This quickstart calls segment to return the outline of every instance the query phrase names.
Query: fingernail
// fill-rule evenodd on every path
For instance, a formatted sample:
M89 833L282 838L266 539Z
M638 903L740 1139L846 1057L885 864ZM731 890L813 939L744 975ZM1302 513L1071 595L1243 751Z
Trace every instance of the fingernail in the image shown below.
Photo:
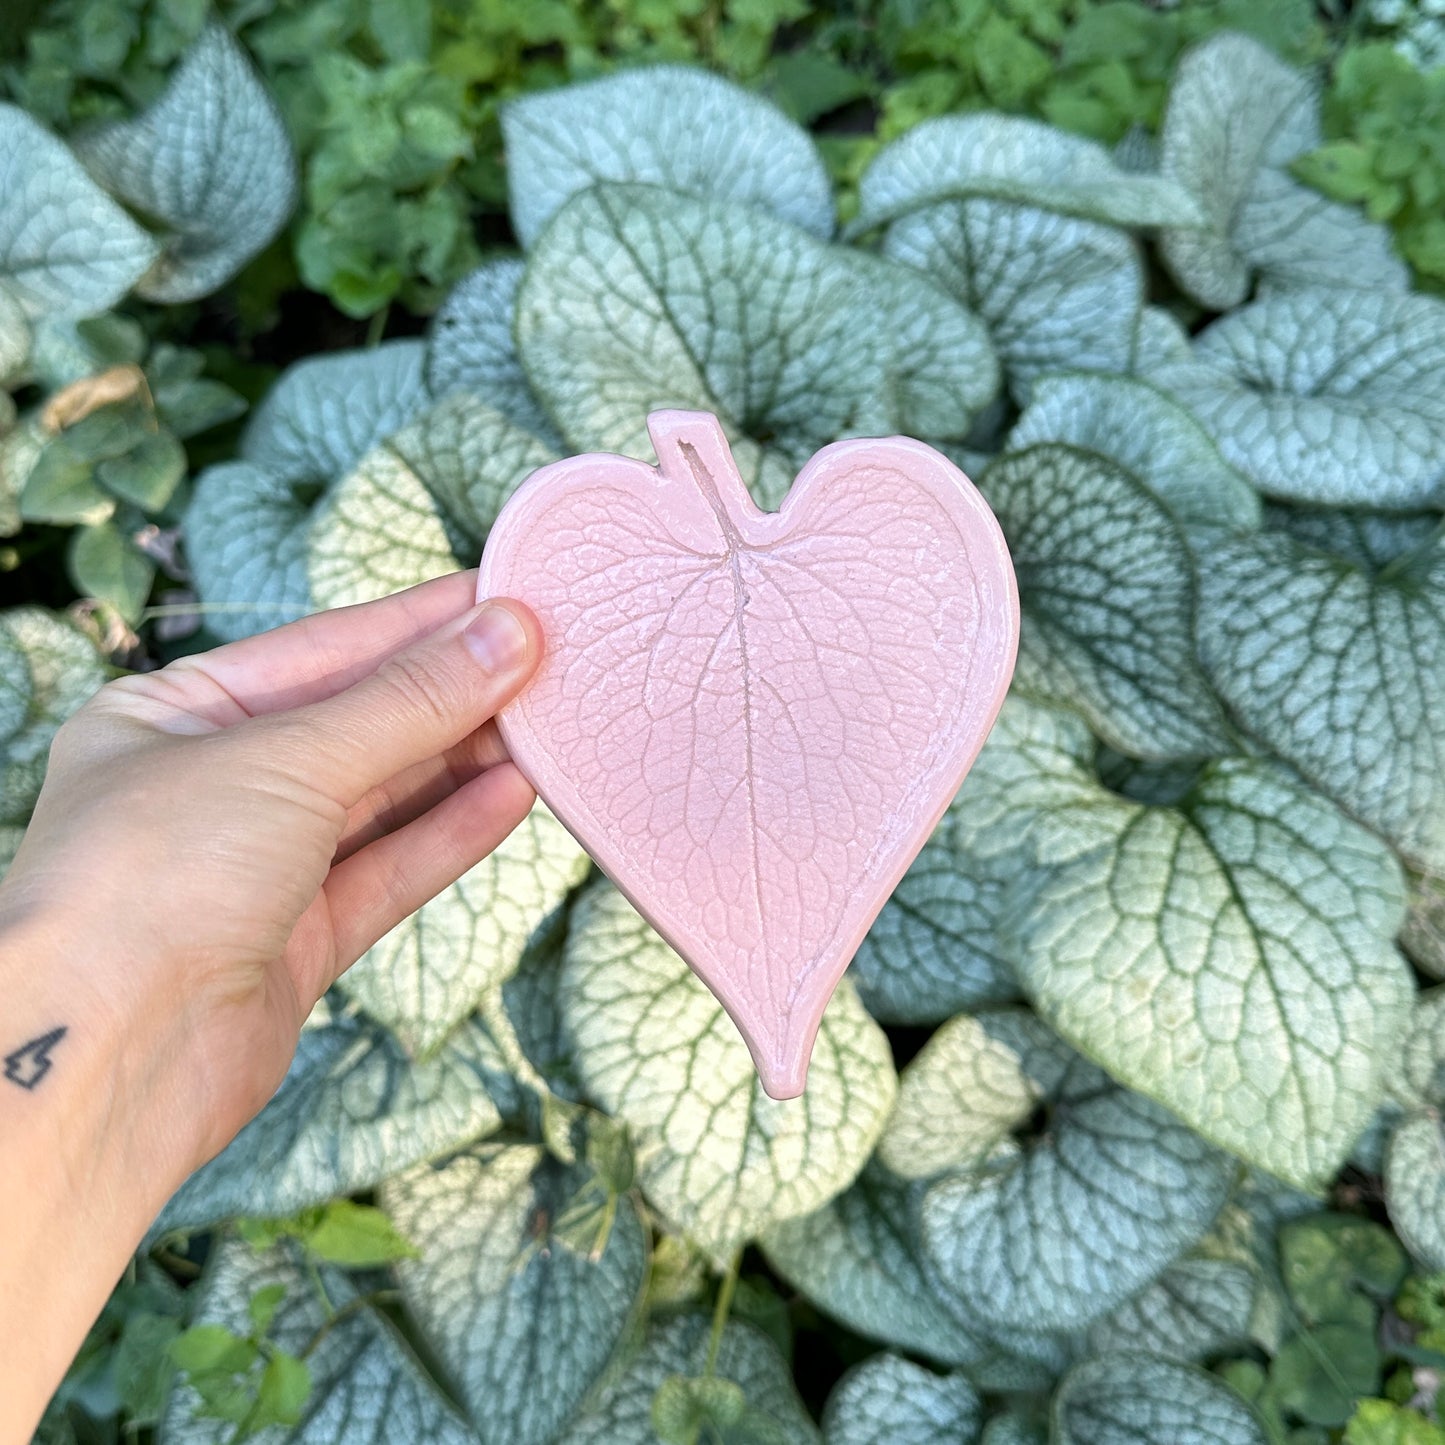
M524 628L513 612L504 606L493 604L485 607L468 625L463 634L468 647L478 662L491 672L505 672L518 667L526 656L527 640Z

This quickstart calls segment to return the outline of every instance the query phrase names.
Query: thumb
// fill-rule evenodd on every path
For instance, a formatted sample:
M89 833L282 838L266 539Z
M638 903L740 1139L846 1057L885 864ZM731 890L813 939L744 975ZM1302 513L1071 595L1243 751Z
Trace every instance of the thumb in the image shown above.
M374 787L407 768L439 755L477 729L518 693L535 670L542 653L541 629L530 610L514 600L493 600L480 604L425 639L385 659L372 674L333 697L257 721L273 734L269 742L292 753L298 775L348 809Z

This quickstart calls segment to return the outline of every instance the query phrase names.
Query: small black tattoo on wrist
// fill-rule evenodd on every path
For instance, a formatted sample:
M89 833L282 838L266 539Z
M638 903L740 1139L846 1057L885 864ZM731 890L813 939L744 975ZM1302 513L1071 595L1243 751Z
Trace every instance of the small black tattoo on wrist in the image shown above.
M52 1068L51 1051L64 1037L68 1031L64 1025L28 1042L4 1057L4 1078L28 1090L34 1090Z

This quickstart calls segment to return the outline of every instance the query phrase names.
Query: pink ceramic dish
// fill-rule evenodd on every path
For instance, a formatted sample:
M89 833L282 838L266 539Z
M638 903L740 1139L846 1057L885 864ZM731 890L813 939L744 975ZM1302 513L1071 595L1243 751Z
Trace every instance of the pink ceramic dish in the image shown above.
M742 1032L768 1095L786 1099L802 1092L813 1041L827 1002L871 923L951 801L991 728L1013 673L1019 626L1015 578L1001 528L973 484L939 452L910 438L848 440L825 447L806 464L777 514L758 510L741 480L719 423L708 413L660 411L647 420L660 465L609 455L583 455L540 468L513 495L490 532L481 566L478 597L515 596L535 610L546 635L546 654L534 682L498 716L501 733L519 768L606 874L715 993Z

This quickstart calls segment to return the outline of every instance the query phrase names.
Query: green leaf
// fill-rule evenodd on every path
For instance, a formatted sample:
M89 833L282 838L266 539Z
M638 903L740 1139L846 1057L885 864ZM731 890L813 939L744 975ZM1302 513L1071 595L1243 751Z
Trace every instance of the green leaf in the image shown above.
M1195 341L1195 363L1160 368L1155 379L1192 412L1216 442L1226 461L1243 473L1264 495L1302 502L1408 510L1429 506L1445 498L1445 303L1425 296L1314 288L1271 294L1215 322Z
M108 490L148 512L159 512L169 501L186 472L186 453L178 439L170 432L162 429L151 433L122 455L101 461L96 469L96 479Z
M1363 822L1383 833L1418 865L1445 868L1445 576L1445 537L1437 538L1378 572L1303 546L1281 535L1268 535L1217 542L1201 569L1200 654L1218 690L1243 725Z
M290 214L297 194L297 174L282 116L256 77L243 51L224 24L210 24L185 56L157 103L138 119L116 122L82 136L77 150L89 171L126 202L169 227L162 256L137 288L148 300L175 303L203 297L231 278L278 233Z
M199 1289L199 1319L243 1335L250 1332L249 1302L260 1291L280 1284L285 1296L269 1331L274 1347L297 1360L304 1357L312 1382L302 1421L293 1434L267 1433L268 1441L280 1438L317 1445L474 1445L475 1437L387 1318L364 1303L362 1291L343 1273L324 1270L320 1276L335 1314L329 1313L292 1249L284 1247L259 1255L242 1243L227 1240L214 1249ZM235 1437L235 1425L198 1416L196 1390L183 1384L171 1392L160 1435L172 1445L228 1445ZM284 1367L291 1378L273 1387L275 1404L293 1404L298 1377L293 1367Z
M0 705L9 735L0 748L0 822L22 824L27 820L43 780L50 745L62 722L93 694L106 679L106 672L91 640L58 615L41 608L27 606L0 611L0 647L7 656L7 666L0 678Z
M1007 202L981 199L945 202L900 218L886 232L884 254L924 272L984 321L1016 398L1026 399L1030 383L1042 373L1069 369L1120 372L1130 369L1143 298L1143 273L1135 246L1124 233L1102 225Z
M653 1205L719 1262L775 1222L811 1212L844 1189L857 1175L875 1144L893 1101L896 1083L887 1041L844 982L830 1005L817 1035L807 1091L800 1098L778 1102L764 1095L746 1047L733 1024L705 986L609 885L585 893L574 910L561 985L562 1008L585 1087L604 1109L628 1125L636 1152L639 1182Z
M170 1347L171 1357L180 1368L193 1373L221 1370L235 1371L244 1369L256 1355L255 1346L245 1337L220 1324L201 1323L193 1326L177 1337Z
M1087 1339L1092 1353L1126 1350L1145 1350L1186 1363L1201 1362L1249 1344L1258 1284L1255 1272L1240 1261L1188 1256L1175 1263L1151 1283L1093 1326Z
M310 528L317 500L383 439L405 426L427 401L421 366L424 348L414 341L397 341L369 350L310 358L290 367L251 417L240 446L241 460L211 467L200 475L185 521L188 557L212 632L233 640L296 619L315 607L308 572Z
M1376 1302L1392 1298L1404 1280L1408 1266L1404 1253L1386 1228L1370 1220L1351 1215L1323 1213L1287 1220L1279 1231L1280 1274L1294 1304L1306 1323L1342 1323L1373 1326L1377 1311Z
M1373 1319L1368 1326L1325 1324L1287 1339L1270 1365L1270 1392L1285 1413L1309 1424L1330 1427L1342 1426L1351 1415L1356 1399L1379 1391L1381 1363Z
M1289 286L1308 285L1402 291L1407 284L1408 270L1392 250L1388 231L1365 220L1355 209L1333 203L1295 180L1285 168L1321 141L1315 86L1307 75L1284 64L1262 45L1241 35L1223 33L1186 55L1175 74L1161 130L1160 173L1192 192L1205 216L1204 228L1165 231L1160 241L1164 260L1185 291L1205 306L1224 311L1245 301L1254 278Z
M345 1199L335 1199L323 1206L315 1223L308 1220L298 1236L309 1252L327 1263L350 1268L369 1268L417 1257L417 1250L381 1210Z
M898 1099L879 1146L878 1159L902 1179L926 1179L946 1172L981 1168L1006 1145L1012 1132L1026 1122L1047 1091L1056 1088L1068 1054L1036 1018L1022 1011L1001 1011L977 1016L960 1015L943 1024L901 1073Z
M493 1132L502 1121L486 1089L486 1060L465 1033L431 1062L413 1063L385 1033L360 1021L346 1019L303 1031L294 1063L276 1096L222 1153L186 1181L153 1225L152 1236L208 1228L235 1216L286 1217L341 1195L368 1189L398 1171Z
M1382 1061L1405 1018L1413 990L1405 964L1391 943L1403 915L1403 888L1397 865L1379 842L1318 797L1260 764L1230 759L1209 766L1178 808L1118 804L1125 811L1093 825L1097 844L1090 849L1083 826L1073 836L1074 857L1022 886L1008 907L1009 935L1022 980L1048 1022L1121 1081L1159 1100L1208 1138L1303 1189L1318 1189L1329 1178L1369 1119L1383 1089Z
M1187 524L1250 528L1257 526L1262 512L1258 496L1240 474L1224 462L1213 442L1189 413L1147 382L1134 378L1074 374L1041 378L1031 391L1029 404L1007 438L1006 451L1018 452L1043 443L1057 443L1101 456L1131 474Z
M50 437L35 456L18 497L19 516L25 521L65 525L101 525L115 512L116 500L96 484L93 464L71 449L65 435Z
M277 1353L269 1359L263 1372L257 1398L258 1408L254 1423L258 1425L282 1424L291 1425L298 1421L311 1390L310 1368L302 1361L288 1355Z
M982 1404L977 1394L965 1379L958 1375L940 1376L893 1354L876 1355L847 1373L830 1394L822 1421L826 1445L968 1445L977 1439L982 1420Z
M646 1266L646 1239L631 1198L619 1198L609 1230L592 1232L591 1251L581 1249L556 1225L588 1178L583 1171L562 1169L538 1146L482 1146L437 1168L424 1166L383 1186L381 1201L422 1257L397 1269L411 1313L457 1383L479 1436L490 1445L542 1445L555 1439L612 1358L642 1288Z
M0 194L7 198L0 214L0 285L27 317L92 315L117 303L149 269L159 252L155 242L89 178L67 148L20 109L0 103Z
M67 559L71 578L80 594L110 603L133 626L139 619L150 593L156 572L156 565L108 520L97 525L78 528L71 536Z
M1383 1399L1366 1399L1358 1401L1343 1437L1343 1445L1445 1445L1445 1431L1412 1409Z
M1048 1135L1020 1153L967 1175L945 1178L927 1188L920 1207L924 1246L947 1286L986 1328L1076 1329L1094 1322L1150 1280L1201 1239L1226 1198L1232 1173L1227 1160L1149 1101L1111 1087L1098 1075L1092 1084L1077 1078L1060 1098Z
M516 970L528 940L588 873L589 857L540 803L492 854L374 945L346 975L343 990L372 1016L388 1026L413 1056L427 1057L437 1052L453 1029Z
M1105 1355L1080 1365L1067 1376L1053 1402L1053 1445L1161 1445L1268 1445L1269 1438L1254 1411L1224 1383L1202 1371L1141 1353Z
M922 122L881 150L865 171L859 186L859 214L847 232L854 236L934 203L978 197L1018 203L1046 211L1125 227L1190 226L1203 220L1202 210L1190 193L1174 179L1124 171L1098 143L1031 119L998 114L949 115Z
M604 181L636 181L714 197L727 208L756 206L822 237L830 236L835 221L831 188L825 168L808 134L769 103L716 76L679 66L657 66L511 100L501 111L513 226L524 247L531 247L547 223L575 193Z
M157 1423L162 1412L175 1368L171 1349L180 1332L180 1325L175 1317L142 1311L127 1316L114 1355L116 1389L130 1422L136 1426Z
M513 330L517 295L525 269L521 259L508 257L490 260L454 288L432 322L427 345L426 378L433 395L440 399L457 390L467 390L550 448L560 443L551 420L534 397L517 353Z
M870 1166L849 1189L813 1213L775 1224L762 1235L761 1246L770 1266L820 1310L862 1335L948 1365L972 1364L986 1354L987 1344L958 1318L959 1308L934 1284L923 1256L915 1219L918 1190L890 1177L885 1171Z
M286 1295L286 1287L284 1283L277 1282L263 1287L255 1292L251 1297L248 1304L248 1311L254 1331L258 1335L264 1336L269 1330Z
M557 1445L617 1445L654 1440L653 1407L659 1389L672 1377L697 1378L705 1375L709 1354L710 1320L694 1315L652 1324L642 1347L621 1376L609 1381L584 1414L557 1439ZM797 1397L786 1363L766 1336L748 1325L730 1322L721 1334L713 1376L741 1387L753 1420L765 1422L752 1436L726 1437L723 1445L745 1445L749 1440L768 1445L821 1445L821 1436Z
M1162 760L1230 751L1231 735L1218 702L1194 657L1194 574L1187 537L1173 514L1138 478L1095 454L1056 444L1045 444L996 459L982 479L982 488L997 514L1015 559L1022 609L1018 683L1024 690L1078 707L1104 741L1132 756Z

